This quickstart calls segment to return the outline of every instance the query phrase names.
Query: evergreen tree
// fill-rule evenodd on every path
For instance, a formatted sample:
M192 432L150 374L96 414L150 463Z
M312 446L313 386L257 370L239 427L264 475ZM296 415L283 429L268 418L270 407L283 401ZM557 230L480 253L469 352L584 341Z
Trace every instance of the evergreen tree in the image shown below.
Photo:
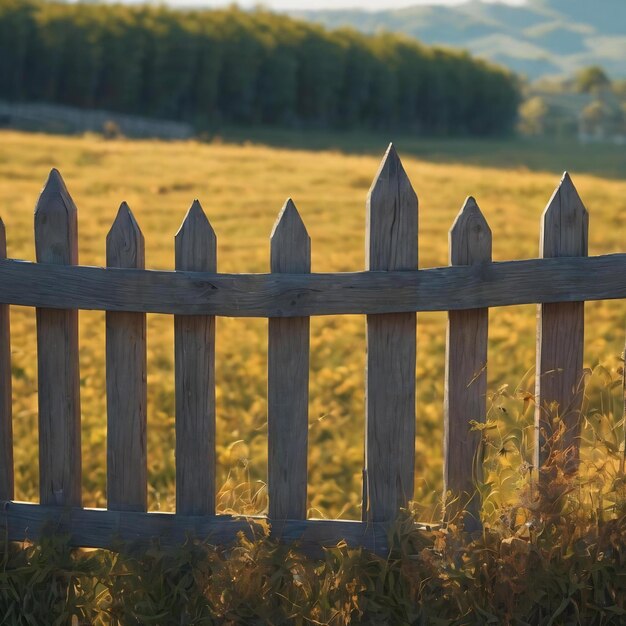
M426 47L407 37L386 33L369 36L347 29L327 31L323 27L258 9L249 13L233 7L221 10L175 10L160 6L129 6L35 0L0 0L0 98L11 100L37 100L189 121L199 128L214 127L220 123L297 125L319 128L401 128L426 134L496 134L510 131L514 123L520 94L515 78L505 70L471 58L467 53Z

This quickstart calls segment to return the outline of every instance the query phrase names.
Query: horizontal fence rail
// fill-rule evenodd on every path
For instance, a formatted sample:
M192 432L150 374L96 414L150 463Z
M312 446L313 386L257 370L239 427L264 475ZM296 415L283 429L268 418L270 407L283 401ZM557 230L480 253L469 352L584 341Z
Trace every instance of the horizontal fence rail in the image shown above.
M122 269L81 266L57 266L13 260L0 260L0 303L30 306L188 315L211 315L229 317L291 317L323 315L442 311L554 302L588 301L626 298L626 253L586 257L566 257L485 263L469 266L450 266L416 270L297 274L220 274L201 272Z
M189 516L170 513L120 511L101 509L52 507L20 502L0 501L0 516L10 541L22 541L39 537L46 530L69 536L71 544L85 547L108 548L129 543L144 543L158 537L163 545L180 545L189 538L200 538L214 544L227 544L235 540L240 531L251 538L264 536L265 517L242 517L227 515ZM382 523L368 523L346 520L272 520L269 536L278 540L297 543L307 551L320 547L332 547L342 541L380 553L387 550L387 526Z
M388 532L399 510L413 497L415 456L416 312L448 311L444 400L444 521L460 521L467 531L480 530L480 503L475 489L482 463L479 433L471 431L470 421L485 421L489 307L538 304L536 404L536 466L540 471L557 418L565 424L566 444L574 449L569 468L575 470L578 457L585 301L626 298L626 253L587 257L588 214L569 176L565 174L541 217L540 257L535 259L492 262L492 231L474 199L469 196L450 230L450 266L418 269L418 200L395 150L389 146L367 198L366 271L349 273L311 273L311 240L294 203L288 199L270 237L270 274L227 274L218 272L216 235L199 203L195 200L175 238L176 271L144 270L144 239L130 208L124 202L107 237L107 268L78 265L77 210L58 171L52 171L34 212L37 264L6 258L4 223L0 222L0 521L10 541L34 539L49 531L68 534L73 545L106 548L157 538L165 544L180 543L190 536L216 543L230 543L241 532L251 537L268 535L313 551L342 541L384 554L388 549ZM367 356L362 521L307 519L308 408L310 316L358 313L367 316ZM268 517L216 515L215 316L268 318ZM147 513L146 313L173 314L175 343L176 513ZM36 307L39 387L40 504L14 502L9 304ZM78 342L78 309L106 311L107 444L107 510L81 508L80 376Z

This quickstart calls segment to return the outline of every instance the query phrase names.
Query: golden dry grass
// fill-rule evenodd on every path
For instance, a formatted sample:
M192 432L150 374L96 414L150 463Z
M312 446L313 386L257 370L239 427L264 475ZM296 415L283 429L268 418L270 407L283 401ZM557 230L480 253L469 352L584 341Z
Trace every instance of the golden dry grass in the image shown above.
M199 197L217 234L219 270L227 272L261 272L269 269L269 232L286 196L292 196L311 235L313 271L350 271L364 268L365 197L380 159L337 152L272 148L267 146L145 141L106 141L98 137L67 138L0 131L0 211L6 224L9 256L34 261L33 206L50 167L59 168L79 209L80 262L92 265L105 264L105 237L121 200L128 201L146 238L146 267L173 268L173 237L192 199ZM363 447L364 320L357 316L315 318L312 323L309 478L310 515L359 517ZM420 199L420 267L443 265L447 263L447 232L466 195L474 194L493 231L494 260L518 259L537 255L540 215L559 178L555 174L440 163L406 157L402 160ZM254 512L265 507L266 407L266 320L218 319L217 331L218 485L221 489L220 508ZM421 314L418 325L416 498L431 510L440 495L445 314ZM149 496L151 509L174 509L173 323L170 317L153 315L148 320L149 379ZM82 384L84 497L86 505L105 505L106 447L106 410L104 372L104 315L95 311L81 313L81 380ZM12 336L17 499L38 500L35 312L15 306L12 311ZM521 306L490 311L489 384L492 392L505 382L516 384L534 365L535 306ZM590 213L590 254L624 251L626 182L573 173L573 179ZM587 304L586 365L603 362L615 370L624 342L624 303L617 301ZM553 157L566 169L568 154Z

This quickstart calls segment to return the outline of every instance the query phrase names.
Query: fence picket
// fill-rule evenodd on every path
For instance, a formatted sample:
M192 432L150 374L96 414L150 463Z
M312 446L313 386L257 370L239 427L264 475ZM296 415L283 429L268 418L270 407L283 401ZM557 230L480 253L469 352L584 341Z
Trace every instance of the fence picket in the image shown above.
M541 467L550 453L548 444L553 432L555 418L559 416L565 427L565 432L561 445L563 450L571 450L568 466L571 470L577 467L580 424L580 411L583 392L584 302L544 303L538 306L535 426L537 434L535 450L535 467ZM540 252L542 258L588 256L588 214L569 176L566 172L543 212L541 221Z
M363 510L363 519L370 521L387 521L395 517L400 507L413 497L415 445L415 420L416 313L393 313L367 315L366 430L365 460L367 487L367 511ZM417 268L418 252L418 205L417 198L394 147L390 144L368 195L367 206L366 269L371 270L413 270Z
M176 417L176 513L184 515L213 515L215 511L215 316L195 315L191 316L174 316L175 339ZM217 272L217 255L216 236L199 202L195 200L175 237L176 270Z
M108 432L107 439L107 497L109 510L145 511L147 507L147 474L146 433L147 399L146 376L146 316L142 313L120 312L106 312L106 371ZM122 203L106 240L107 267L144 268L144 238L127 204Z
M305 519L307 510L308 402L309 368L309 330L310 322L308 317L270 318L268 326L268 482L269 516L274 519ZM293 202L288 198L275 224L270 239L270 264L272 273L309 273L311 269L311 247L308 233Z
M40 504L66 506L81 506L81 471L80 392L78 338L78 310L37 308L37 325L40 491ZM38 263L76 265L78 261L77 210L58 171L53 168L37 202L34 220L36 255Z
M14 498L13 438L12 423L12 390L11 367L10 318L9 306L3 303L0 307L0 499L9 500ZM0 260L7 257L6 243L6 234L4 222L0 218Z
M480 476L481 463L477 455L480 442L480 434L470 430L470 420L483 421L486 413L487 371L488 308L467 310L450 311L448 315L445 373L444 408L444 495L446 507L446 519L453 520L461 510L467 513L462 520L467 531L476 530L480 525L480 505L473 479ZM449 233L450 265L470 265L492 261L492 236L491 231L474 198L468 197Z

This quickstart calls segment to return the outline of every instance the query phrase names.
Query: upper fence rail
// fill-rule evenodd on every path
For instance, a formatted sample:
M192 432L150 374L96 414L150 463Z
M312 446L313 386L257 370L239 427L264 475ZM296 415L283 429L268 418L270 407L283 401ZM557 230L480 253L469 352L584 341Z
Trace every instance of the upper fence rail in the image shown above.
M539 303L587 301L626 298L626 252L588 257L557 257L439 267L414 270L295 274L288 273L258 274L235 274L181 271L145 270L45 264L9 259L0 260L0 303L38 307L192 315L209 315L229 317L286 317L407 312L443 311Z
M107 268L78 266L77 210L58 171L52 170L34 212L37 264L6 258L4 225L0 222L0 500L3 504L0 516L12 541L36 537L50 520L77 545L107 547L119 540L146 539L156 535L176 543L189 533L222 541L233 539L240 530L255 527L258 520L216 515L215 316L268 317L268 521L276 537L328 546L342 539L377 550L385 550L387 526L414 495L417 311L448 311L444 399L444 495L446 520L462 512L466 529L479 528L479 505L475 481L480 478L480 436L469 424L485 420L487 399L488 308L538 303L535 466L544 464L557 417L565 424L564 444L574 450L569 462L575 470L580 436L581 381L583 377L584 301L626 298L626 253L587 257L588 214L569 176L565 174L541 217L540 259L492 262L492 233L474 198L468 197L450 231L450 266L418 269L418 201L397 153L390 145L375 178L367 200L366 272L311 274L311 240L292 200L284 205L270 238L270 274L218 274L216 234L196 200L175 237L175 271L144 270L144 237L128 206L123 202L106 240ZM364 478L361 521L307 520L308 391L310 315L366 314L367 348ZM176 514L147 513L146 313L174 314L175 338ZM39 406L40 505L14 503L9 304L37 307ZM106 310L107 448L107 510L82 509L78 309Z

